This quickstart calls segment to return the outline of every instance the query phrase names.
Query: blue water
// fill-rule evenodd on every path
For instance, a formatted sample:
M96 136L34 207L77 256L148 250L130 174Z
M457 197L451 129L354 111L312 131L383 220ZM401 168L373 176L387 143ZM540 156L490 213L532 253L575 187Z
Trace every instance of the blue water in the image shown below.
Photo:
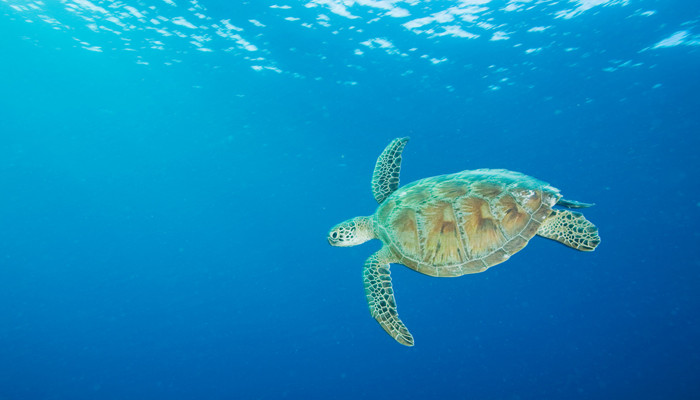
M0 0L0 399L693 399L700 398L700 197L698 149L700 144L700 9L697 1L392 1L231 2L210 0L40 1ZM381 244L376 241L352 248L331 248L325 239L329 228L342 220L375 212L369 181L376 158L391 138L411 136L403 158L402 183L466 169L507 167L556 185L568 199L597 203L584 214L599 227L603 242L594 253L581 253L539 237L510 260L483 273L452 279L432 278L393 264L392 277L400 315L417 340L413 349L398 345L369 315L362 285L362 264Z

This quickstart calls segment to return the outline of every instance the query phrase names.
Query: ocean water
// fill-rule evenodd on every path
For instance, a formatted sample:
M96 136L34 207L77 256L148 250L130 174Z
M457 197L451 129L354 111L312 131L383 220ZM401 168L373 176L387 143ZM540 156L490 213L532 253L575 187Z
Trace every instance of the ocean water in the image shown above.
M700 399L700 160L700 2L687 0L509 0L306 0L302 1L140 0L0 0L0 399ZM401 182L476 168L508 168L548 181L570 199L597 203L584 214L599 227L602 243L595 252L585 254L536 236L522 252L483 273L454 278L431 278L395 264L391 269L399 313L417 341L412 349L394 342L369 315L362 284L362 262L381 247L378 240L350 248L331 248L325 238L330 227L346 219L375 212L370 182L375 159L393 137L412 137L404 152Z

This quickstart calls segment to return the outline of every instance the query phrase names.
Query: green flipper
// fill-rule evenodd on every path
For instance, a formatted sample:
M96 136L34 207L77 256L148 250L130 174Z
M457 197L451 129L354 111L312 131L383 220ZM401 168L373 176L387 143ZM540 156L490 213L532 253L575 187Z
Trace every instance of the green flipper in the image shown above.
M399 187L399 178L402 158L401 154L409 139L409 137L395 139L386 147L377 160L374 171L372 181L372 188L373 194L378 203L380 204Z
M393 258L388 248L386 246L367 259L364 265L363 273L364 287L371 315L376 319L385 331L397 341L402 344L408 346L413 346L414 342L413 338L406 327L399 318L392 288L389 268L389 264Z
M553 210L552 214L544 221L537 231L537 235L545 237L557 241L570 247L582 251L592 251L597 247L600 242L600 238L598 234L598 228L584 217L581 213L565 210Z
M561 198L556 204L563 207L570 208L586 208L594 206L596 204L590 203L585 203Z

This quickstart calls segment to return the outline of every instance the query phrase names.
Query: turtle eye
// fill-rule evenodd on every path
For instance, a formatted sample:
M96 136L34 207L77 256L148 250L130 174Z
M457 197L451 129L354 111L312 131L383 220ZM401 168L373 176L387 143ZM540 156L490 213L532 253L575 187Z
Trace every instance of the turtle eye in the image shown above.
M337 239L338 238L338 234L337 232L333 232L332 231L331 236L333 239Z

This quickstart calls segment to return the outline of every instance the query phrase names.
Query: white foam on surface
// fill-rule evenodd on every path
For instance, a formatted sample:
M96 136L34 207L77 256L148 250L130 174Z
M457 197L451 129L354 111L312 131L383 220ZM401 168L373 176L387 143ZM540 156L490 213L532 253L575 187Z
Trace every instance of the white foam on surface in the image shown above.
M683 44L684 42L691 34L687 31L684 30L676 32L670 36L658 42L651 47L654 49L670 47L674 47Z
M340 16L353 19L358 18L357 16L351 14L343 2L339 0L312 0L311 2L307 3L307 7L323 6L329 9L329 11Z
M259 46L251 42L259 36L248 35L239 25L249 23L255 27L264 28L264 24L255 19L239 17L234 24L231 19L215 19L209 16L206 7L196 0L183 1L163 0L123 0L119 1L99 0L57 0L63 7L48 6L40 1L28 2L24 0L0 0L0 4L7 4L12 12L20 14L28 22L35 20L42 22L57 30L71 33L76 39L76 46L92 52L121 51L134 52L138 54L140 64L147 65L148 51L157 51L163 56L165 50L173 50L172 55L189 51L206 52L229 52L233 49L248 54L259 50ZM256 60L266 69L277 68L271 60ZM291 6L279 6L279 10L288 10ZM172 59L163 63L170 65L177 62Z
M104 14L110 14L104 8L96 6L91 2L87 0L73 0L75 4L76 4L81 7L90 11L97 12Z
M445 26L443 32L435 34L435 36L450 36L460 38L467 38L474 39L479 37L479 35L473 34L463 30L460 26L453 25L451 26Z
M145 18L144 15L135 8L130 6L124 6L124 10L125 9L136 18Z
M396 7L391 9L387 11L386 15L389 16L396 18L402 18L410 16L410 14L408 10L403 8Z
M306 0L302 2L283 2L240 8L254 11L224 15L211 15L206 6L210 0L55 0L63 7L48 6L42 1L0 0L6 12L17 15L19 20L47 26L54 30L80 38L75 45L91 52L127 51L136 53L142 63L148 62L149 56L157 52L159 57L190 52L222 53L241 58L260 71L285 72L274 60L289 57L311 57L316 61L338 56L337 49L344 55L358 60L387 55L398 58L423 59L426 65L455 64L449 49L460 48L464 55L483 45L503 46L497 42L513 41L503 48L529 60L538 59L530 56L546 50L548 54L560 54L572 59L586 55L590 47L570 33L573 20L583 15L594 16L609 7L627 8L627 18L639 21L659 21L659 12L641 7L627 7L633 0L449 0ZM700 36L695 34L697 21L689 21L666 32L645 50L695 46L700 45ZM289 46L277 46L274 40L278 40L280 22L293 35L295 29L311 33L310 40ZM619 56L624 62L601 63L600 68L612 72L640 64L632 55ZM499 89L512 85L515 80L500 76L492 82ZM349 71L365 68L361 65L341 63ZM289 71L291 76L303 76L303 71ZM180 61L171 59L164 62L169 65ZM277 54L266 49L268 42ZM353 79L340 79L344 82L357 82ZM266 56L252 59L251 54ZM432 46L438 42L448 46ZM567 65L577 65L575 59Z
M186 27L192 29L197 29L197 27L191 23L186 20L185 18L181 17L176 17L171 20L172 23L178 25Z
M557 18L571 19L593 8L601 6L622 5L627 5L629 1L627 0L575 0L570 2L576 3L576 7L570 9L562 10L556 14Z
M510 37L507 32L498 31L496 32L494 32L490 40L493 41L507 40L511 38Z

